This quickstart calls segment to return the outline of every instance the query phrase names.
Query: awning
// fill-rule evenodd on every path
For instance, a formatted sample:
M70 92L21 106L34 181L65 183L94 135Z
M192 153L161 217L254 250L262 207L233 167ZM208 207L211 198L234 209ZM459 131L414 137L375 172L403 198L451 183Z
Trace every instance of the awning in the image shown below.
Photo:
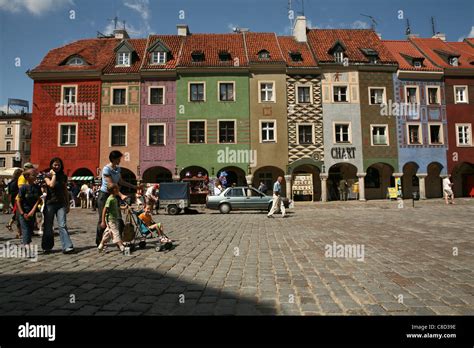
M90 181L94 180L94 177L92 176L76 176L69 178L69 180L76 181Z
M20 169L22 168L14 167L13 168L3 169L5 170L0 170L0 177L12 177L15 170Z

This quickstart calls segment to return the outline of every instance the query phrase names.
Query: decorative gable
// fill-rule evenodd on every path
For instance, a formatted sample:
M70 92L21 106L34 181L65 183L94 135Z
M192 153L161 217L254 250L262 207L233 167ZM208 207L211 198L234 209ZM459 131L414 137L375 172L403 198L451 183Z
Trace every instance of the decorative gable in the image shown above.
M122 40L116 47L114 50L116 53L116 66L131 66L134 60L136 52L134 48L128 41L129 40Z
M459 64L459 60L460 54L459 54L455 52L449 52L442 50L434 49L434 52L442 59L448 64L452 66L458 66Z
M149 52L163 52L170 53L170 49L161 41L160 40L156 40L148 49Z

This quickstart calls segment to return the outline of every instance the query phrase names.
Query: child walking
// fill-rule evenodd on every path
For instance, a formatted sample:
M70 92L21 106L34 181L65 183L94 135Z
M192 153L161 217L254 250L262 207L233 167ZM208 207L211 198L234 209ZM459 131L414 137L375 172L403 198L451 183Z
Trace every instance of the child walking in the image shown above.
M112 242L115 243L122 253L126 252L125 251L125 247L121 239L119 229L119 220L121 220L121 215L119 203L117 197L120 194L118 185L110 182L107 186L107 190L110 195L107 199L104 208L102 215L102 220L101 227L105 229L102 239L98 247L99 252L104 251L106 247L106 243L112 238Z
M23 175L27 183L20 188L17 198L17 208L19 212L19 217L22 233L22 243L25 247L29 247L32 241L32 238L35 220L35 212L41 200L41 190L39 186L35 184L37 175L35 170L31 169L25 171Z

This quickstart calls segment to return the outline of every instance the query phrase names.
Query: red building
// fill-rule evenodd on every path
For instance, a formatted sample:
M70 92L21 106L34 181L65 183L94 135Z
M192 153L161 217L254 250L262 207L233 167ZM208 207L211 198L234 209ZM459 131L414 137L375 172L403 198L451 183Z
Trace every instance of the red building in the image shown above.
M116 41L115 39L103 38L81 40L50 51L36 68L27 72L34 81L32 126L32 147L31 162L39 166L40 170L47 169L51 158L58 156L63 159L66 173L69 177L78 176L95 176L99 165L100 120L101 75L102 70L110 60Z
M469 39L462 42L446 42L436 38L429 39L414 38L410 39L424 54L432 63L444 70L448 129L448 145L447 156L448 172L452 174L452 180L454 184L454 193L458 196L468 196L474 193L474 143L473 139L474 117L474 49Z

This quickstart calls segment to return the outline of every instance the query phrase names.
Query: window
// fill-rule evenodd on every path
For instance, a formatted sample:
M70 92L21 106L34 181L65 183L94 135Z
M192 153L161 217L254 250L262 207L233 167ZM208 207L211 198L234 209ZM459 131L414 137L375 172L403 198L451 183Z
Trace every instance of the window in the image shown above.
M22 130L22 135L25 136L26 134L26 130L24 127Z
M245 197L244 192L242 188L232 188L227 192L225 196L232 197Z
M152 52L151 59L151 64L165 64L166 62L166 52Z
M441 145L444 143L443 136L443 131L442 124L429 124L429 144L436 145Z
M189 87L189 91L190 95L189 94L190 101L204 101L205 99L205 87L204 83L190 83Z
M234 101L234 83L232 82L228 82L224 83L219 83L219 101Z
M405 87L405 89L406 103L413 104L418 104L418 87Z
M472 144L472 137L471 124L456 124L457 132L457 146L471 146Z
M77 100L76 99L76 90L77 92L76 86L63 86L62 92L63 96L62 101L63 99L63 104L75 104Z
M455 103L468 103L467 86L454 86L455 99Z
M126 126L124 125L111 125L110 127L111 141L110 146L126 146Z
M193 144L200 143L204 143L206 142L205 133L205 121L190 121L189 124L189 143Z
M298 140L299 144L313 144L313 126L311 125L298 125Z
M297 89L298 99L298 103L311 103L311 87L309 86L298 86Z
M372 125L371 128L372 142L372 146L385 145L389 145L388 140L388 126L386 125Z
M85 63L83 59L79 57L73 57L69 59L66 64L68 65L75 66L80 66L85 65Z
M11 143L12 145L11 141L7 141L6 144L6 151L11 151Z
M219 121L219 143L235 143L235 121Z
M233 58L231 58L231 54L229 52L225 51L220 51L219 54L219 60L223 62L228 61L229 61Z
M349 123L335 123L334 126L335 143L351 143L350 125Z
M416 68L421 68L422 66L422 61L420 60L413 60L413 66Z
M275 142L276 125L276 121L261 121L260 124L260 130L261 142Z
M407 124L408 134L408 144L413 145L420 145L422 144L421 137L421 126L417 124Z
M295 62L301 62L303 61L302 54L299 52L290 52L289 55L292 61Z
M165 125L163 124L149 124L148 127L148 146L161 146L166 144L165 141Z
M121 52L119 53L118 54L117 61L118 65L123 66L130 66L130 58L131 54L128 52Z
M334 102L347 102L348 100L347 91L348 87L346 86L334 86L333 89L333 96Z
M112 101L112 105L126 105L127 100L126 93L127 89L125 88L113 88L112 91L113 91L112 94L113 99Z
M162 104L164 104L164 87L150 87L149 90L149 105Z
M193 51L191 54L192 61L195 62L203 62L205 59L204 52L200 51Z
M272 82L261 82L260 85L260 102L275 102L274 93L274 83Z
M0 167L6 167L6 158L0 158Z
M458 58L456 57L449 57L448 61L451 66L458 66Z
M334 52L334 56L336 64L337 63L343 63L344 59L344 52L342 51L336 51L338 52Z
M378 56L376 56L370 55L372 56L368 56L369 63L373 64L377 64L379 60Z
M262 50L258 52L258 58L261 59L270 59L270 55L269 51L265 50Z
M427 87L427 100L429 105L436 104L440 104L440 88L438 87Z
M60 124L60 146L64 146L75 145L77 144L76 140L77 136L77 125L75 124Z
M376 105L385 104L385 88L375 88L369 87L370 99L369 105Z
M6 130L6 135L12 135L12 128L8 127Z

